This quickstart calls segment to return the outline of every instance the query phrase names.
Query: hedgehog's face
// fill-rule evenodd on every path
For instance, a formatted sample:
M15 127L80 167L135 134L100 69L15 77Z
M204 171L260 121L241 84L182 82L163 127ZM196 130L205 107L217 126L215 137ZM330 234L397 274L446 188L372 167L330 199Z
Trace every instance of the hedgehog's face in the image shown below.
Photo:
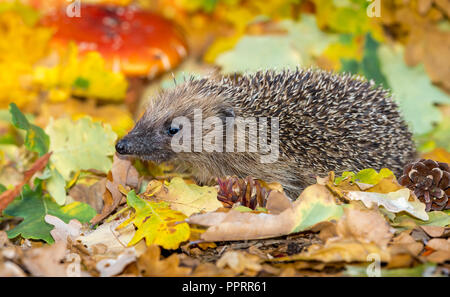
M192 152L194 149L194 131L196 122L193 115L200 111L203 117L207 117L213 115L222 117L235 115L229 107L222 104L215 105L211 100L205 100L205 98L166 98L164 97L149 106L144 114L131 131L116 144L116 151L122 155L133 155L141 159L157 162L167 161L174 158L182 151L184 158L186 151ZM179 143L183 143L183 147L179 146Z
M179 132L180 127L175 127L171 126L170 122L162 125L150 125L142 118L131 131L116 144L116 151L122 155L133 155L141 159L159 162L167 161L174 157L175 154L171 148L171 140L173 136Z

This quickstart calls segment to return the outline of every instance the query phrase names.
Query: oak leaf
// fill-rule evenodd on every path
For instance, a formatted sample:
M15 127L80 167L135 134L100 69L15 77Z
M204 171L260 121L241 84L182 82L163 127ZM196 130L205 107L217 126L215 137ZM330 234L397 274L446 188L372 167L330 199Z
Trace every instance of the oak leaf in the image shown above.
M185 215L170 208L168 202L157 202L140 199L132 189L127 196L127 201L128 205L134 208L136 212L128 219L121 224L118 228L122 228L132 223L138 228L134 236L128 244L130 246L138 243L141 239L145 239L147 245L157 244L166 249L175 249L179 247L180 243L189 239L190 233L189 225L183 221L187 218Z

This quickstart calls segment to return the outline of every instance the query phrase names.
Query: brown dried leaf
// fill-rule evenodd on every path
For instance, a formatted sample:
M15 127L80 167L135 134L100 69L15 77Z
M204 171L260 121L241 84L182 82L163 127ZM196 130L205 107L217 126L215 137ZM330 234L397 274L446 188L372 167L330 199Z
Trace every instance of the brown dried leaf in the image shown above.
M434 238L427 242L427 247L431 248L434 250L439 250L441 251L450 252L450 239Z
M163 276L168 277L180 277L189 275L191 271L191 268L183 267L179 267L180 261L178 254L173 254L165 259L160 259L161 254L160 249L157 245L152 245L147 248L144 254L139 257L137 264L139 271L142 276L157 277Z
M66 244L61 241L51 245L47 245L43 247L37 248L33 248L24 252L24 256L22 260L25 266L30 273L34 276L39 276L58 277L67 276L67 269L68 263L60 263L65 258L66 252Z
M127 186L133 189L137 189L139 185L139 175L137 171L132 164L130 160L124 159L119 158L117 154L115 154L113 160L112 168L108 174L107 180L105 186L107 190L103 194L104 205L101 213L94 217L91 221L91 225L96 225L104 219L114 211L121 203L125 201L123 194L120 192L119 187L120 185L126 188Z
M88 186L84 184L77 184L69 190L69 194L74 200L86 203L93 207L97 213L101 212L103 208L103 196L106 190L106 183L107 179L103 178L92 185Z
M386 248L393 235L394 231L379 212L378 210L374 210L351 208L345 208L344 215L337 223L337 230L338 236L342 239L355 239L360 242L365 243L374 243L381 248Z
M228 267L232 269L236 274L240 274L247 270L255 272L259 272L262 268L261 264L262 260L259 256L254 255L239 251L226 251L222 256L216 263L217 267L222 268Z
M420 226L429 236L434 237L444 237L444 236L449 234L450 232L450 228L441 227L439 226Z

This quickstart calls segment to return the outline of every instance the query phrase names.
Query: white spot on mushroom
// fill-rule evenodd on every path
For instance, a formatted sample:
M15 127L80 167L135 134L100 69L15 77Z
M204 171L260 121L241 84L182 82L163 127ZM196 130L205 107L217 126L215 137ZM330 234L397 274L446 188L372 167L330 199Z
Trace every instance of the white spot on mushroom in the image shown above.
M129 30L131 26L129 22L127 21L125 21L121 23L121 29L125 31Z
M158 59L161 60L163 67L165 71L170 70L172 66L169 58L161 49L153 48L151 50Z
M86 42L80 42L78 46L80 51L93 51L97 50L97 45L96 43Z
M181 45L174 42L173 41L172 45L175 49L181 58L182 57L183 57L187 55L187 52L185 47Z
M116 55L113 59L112 67L112 71L117 73L120 72L121 65L120 58L117 56Z
M147 76L148 76L149 79L155 78L153 77L156 75L158 71L158 67L156 64L152 66Z

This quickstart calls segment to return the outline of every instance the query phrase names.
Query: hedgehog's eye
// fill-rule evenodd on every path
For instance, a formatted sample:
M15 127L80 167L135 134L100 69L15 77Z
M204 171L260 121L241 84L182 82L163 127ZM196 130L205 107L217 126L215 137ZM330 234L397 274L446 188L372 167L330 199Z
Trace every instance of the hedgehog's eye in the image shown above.
M170 127L167 132L169 136L172 136L179 132L180 129L175 127Z

